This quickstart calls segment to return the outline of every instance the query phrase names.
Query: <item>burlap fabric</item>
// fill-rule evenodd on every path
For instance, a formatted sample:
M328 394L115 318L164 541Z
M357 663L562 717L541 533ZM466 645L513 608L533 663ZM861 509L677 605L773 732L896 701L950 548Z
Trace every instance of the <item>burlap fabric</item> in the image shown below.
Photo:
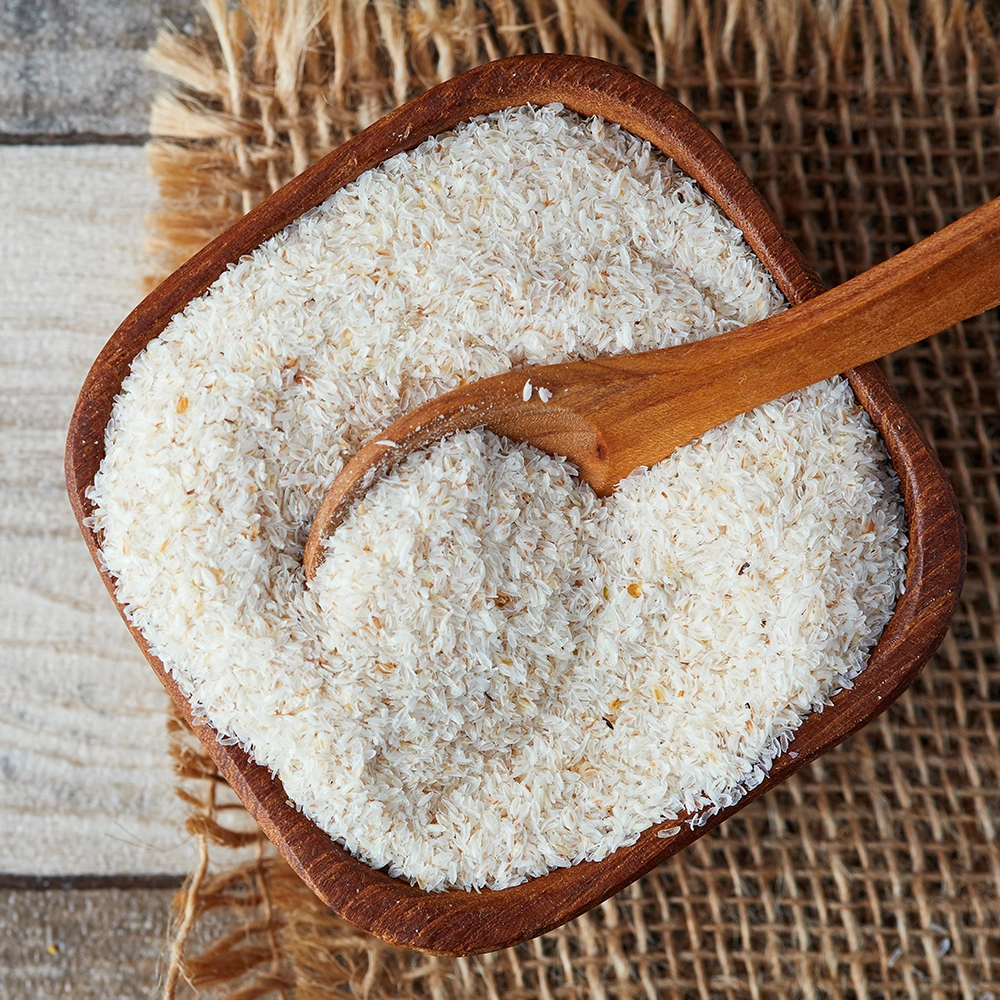
M996 314L969 322L891 358L885 368L941 455L962 503L969 534L969 578L951 633L910 692L866 730L586 917L515 950L467 960L431 959L390 948L337 921L267 851L238 809L225 809L210 765L178 732L177 757L205 861L180 898L167 993L224 996L481 998L717 997L722 998L1000 998L1000 343ZM943 0L631 0L247 0L228 12L223 0L210 0L199 35L161 37L151 61L180 82L154 109L150 161L162 185L162 207L153 220L153 246L164 272L321 154L398 102L471 65L519 51L574 51L615 60L669 88L719 132L828 283L840 282L1000 193L1000 6ZM243 914L233 933L194 956L187 934L210 909ZM213 853L221 874L207 876L208 845L259 844L258 861L229 870L224 849Z

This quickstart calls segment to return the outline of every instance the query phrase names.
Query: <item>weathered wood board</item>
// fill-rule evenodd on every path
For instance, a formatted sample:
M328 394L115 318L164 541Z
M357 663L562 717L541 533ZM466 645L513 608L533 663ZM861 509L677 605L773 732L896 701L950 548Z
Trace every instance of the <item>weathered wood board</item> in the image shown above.
M66 428L79 386L102 344L141 296L143 218L156 196L141 147L87 145L70 147L0 146L0 522L0 841L0 873L61 874L185 873L192 865L194 846L182 829L183 807L174 797L165 733L166 696L115 611L80 536L66 497L62 467Z
M66 501L61 469L65 429L80 382L100 347L141 294L143 218L155 196L142 149L80 142L140 143L146 133L150 101L164 82L143 67L144 52L164 23L189 32L203 12L200 0L0 0L0 836L0 884L35 885L37 890L0 890L0 1000L40 1000L58 996L120 1000L153 996L165 963L170 877L191 870L195 847L182 829L183 807L175 798L165 739L165 697L117 615L83 545ZM36 875L98 875L43 889Z
M0 1000L55 1000L58 996L78 1000L147 1000L156 995L166 971L171 889L139 889L105 888L34 891L0 890ZM208 914L200 919L189 942L189 954L197 955L220 935L236 927L233 917Z
M85 0L71 4L58 0L0 0L0 138L9 141L39 136L60 137L83 133L117 138L140 137L147 131L149 104L162 82L143 68L143 56L159 28L168 22L181 32L190 31L202 8L198 0Z
M171 890L50 890L43 892L0 891L0 1000L39 1000L43 998L70 997L79 1000L148 1000L162 974Z

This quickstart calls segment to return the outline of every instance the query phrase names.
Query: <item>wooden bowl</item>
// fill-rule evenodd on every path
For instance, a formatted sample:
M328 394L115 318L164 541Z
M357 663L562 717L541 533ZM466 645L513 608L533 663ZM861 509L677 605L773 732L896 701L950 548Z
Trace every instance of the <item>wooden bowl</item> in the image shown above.
M906 588L862 675L823 712L810 715L798 730L790 750L775 761L766 780L737 804L693 829L676 821L648 829L634 845L620 849L603 861L582 863L501 891L429 893L361 863L287 803L281 783L238 748L220 744L212 727L193 722L189 703L136 629L129 627L147 659L249 811L299 875L334 912L392 944L438 953L464 955L510 947L558 926L608 898L868 723L904 691L942 640L957 601L964 575L965 531L953 491L921 433L874 364L846 373L856 394L877 425L901 480L909 529ZM390 114L300 175L192 258L145 299L121 325L94 363L81 392L68 434L66 472L71 502L97 566L99 540L85 520L93 511L85 496L103 459L105 430L115 398L134 358L190 300L204 292L227 267L366 170L471 117L516 105L559 102L582 115L600 115L657 146L702 186L737 225L790 302L796 304L821 292L821 284L733 158L690 112L655 86L605 62L570 56L523 56L489 64L441 85ZM678 835L661 839L658 830L679 825ZM101 571L113 598L115 580Z

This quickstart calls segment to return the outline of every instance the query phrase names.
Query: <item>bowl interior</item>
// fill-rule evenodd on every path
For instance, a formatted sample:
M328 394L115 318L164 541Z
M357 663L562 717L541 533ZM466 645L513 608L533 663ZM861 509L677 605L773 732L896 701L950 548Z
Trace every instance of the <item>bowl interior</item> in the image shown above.
M129 626L140 648L230 784L282 854L324 902L355 925L397 945L444 954L471 954L512 946L563 923L614 894L877 716L907 687L943 637L960 592L964 569L964 529L951 486L919 431L874 364L847 373L853 389L880 431L902 484L909 534L906 589L856 686L835 696L833 706L804 720L787 752L775 761L766 780L734 806L705 819L697 828L677 821L648 829L636 843L599 862L585 862L501 891L429 893L359 862L288 804L280 782L237 747L221 745L213 728L192 717L191 706L138 631ZM710 131L680 104L651 84L602 61L570 56L525 56L491 63L439 86L384 118L307 170L202 250L150 294L119 327L94 364L81 391L69 431L65 466L71 503L99 570L99 540L85 520L93 513L86 495L104 456L104 433L115 398L134 358L190 300L203 293L228 266L371 167L471 117L518 105L559 102L582 115L600 115L655 145L697 181L737 225L793 306L821 292L822 286L751 183ZM100 570L113 599L115 581ZM675 836L657 836L668 827L678 828Z

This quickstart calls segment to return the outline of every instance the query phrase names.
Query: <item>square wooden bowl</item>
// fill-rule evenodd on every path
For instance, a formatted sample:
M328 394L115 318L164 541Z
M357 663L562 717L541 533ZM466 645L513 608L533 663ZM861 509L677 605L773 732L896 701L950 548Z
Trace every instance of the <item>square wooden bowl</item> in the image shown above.
M190 705L137 629L128 625L149 662L245 805L297 873L333 910L361 928L397 945L443 954L470 954L509 947L556 927L613 895L870 721L904 691L943 638L962 587L965 556L964 528L952 489L921 433L874 364L846 373L852 388L879 430L901 481L909 532L906 588L864 671L824 712L810 715L796 733L791 749L775 761L766 780L737 804L694 827L680 821L657 825L601 862L584 862L505 890L426 892L358 861L288 803L280 782L237 747L221 745L213 728L192 719ZM104 456L104 436L114 400L135 356L193 299L203 293L230 265L365 171L466 119L512 106L558 102L582 115L599 115L656 146L699 183L743 233L792 306L820 293L822 286L744 173L706 127L678 102L648 82L602 61L570 56L526 56L490 63L437 87L390 114L304 172L192 258L146 298L120 326L98 357L84 384L69 429L65 470L72 505L97 566L100 541L86 521L93 511L86 495ZM113 599L116 580L100 570ZM667 840L656 835L669 826L680 830Z

